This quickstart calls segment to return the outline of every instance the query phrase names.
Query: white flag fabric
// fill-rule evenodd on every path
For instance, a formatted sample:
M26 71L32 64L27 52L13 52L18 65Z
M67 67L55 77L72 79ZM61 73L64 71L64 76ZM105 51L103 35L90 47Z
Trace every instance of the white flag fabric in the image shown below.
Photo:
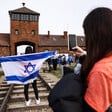
M3 70L6 78L7 83L10 84L26 84L31 82L35 79L36 79L39 73L40 68L41 68L44 61L49 58L55 55L55 51L51 51L47 52L43 52L37 53L28 54L17 56L11 56L1 57L0 60L2 67Z

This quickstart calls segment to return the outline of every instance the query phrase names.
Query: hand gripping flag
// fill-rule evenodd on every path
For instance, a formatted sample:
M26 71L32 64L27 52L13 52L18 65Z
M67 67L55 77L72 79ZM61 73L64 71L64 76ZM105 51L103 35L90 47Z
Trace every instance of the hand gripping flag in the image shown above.
M0 60L2 67L3 70L6 78L7 83L10 84L15 84L13 83L20 84L26 84L31 82L35 79L36 79L39 73L40 68L41 68L44 61L49 58L55 55L55 52L53 51L48 51L50 52L46 52L36 53L28 54L17 56L11 56L1 57Z

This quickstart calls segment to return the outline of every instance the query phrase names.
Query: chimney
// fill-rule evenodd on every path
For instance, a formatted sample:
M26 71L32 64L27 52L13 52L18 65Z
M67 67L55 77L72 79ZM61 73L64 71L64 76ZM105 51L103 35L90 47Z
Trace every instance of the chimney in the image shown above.
M48 31L48 38L50 38L50 31Z
M67 39L67 31L64 31L64 39Z

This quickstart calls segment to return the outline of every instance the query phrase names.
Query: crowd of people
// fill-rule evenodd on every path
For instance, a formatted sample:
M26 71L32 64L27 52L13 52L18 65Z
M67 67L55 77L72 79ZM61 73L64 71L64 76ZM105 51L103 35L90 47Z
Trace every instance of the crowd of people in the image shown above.
M69 54L69 55L62 54L62 55L57 56L57 55L52 58L52 57L47 59L46 61L47 65L46 64L47 67L45 68L49 71L53 70L57 70L58 65L60 68L62 64L63 65L71 65L74 61L74 57L73 56Z

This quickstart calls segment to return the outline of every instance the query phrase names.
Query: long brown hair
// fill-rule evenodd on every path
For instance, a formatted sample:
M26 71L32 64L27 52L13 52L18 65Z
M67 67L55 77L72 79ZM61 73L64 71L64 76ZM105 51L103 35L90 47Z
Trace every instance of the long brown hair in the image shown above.
M87 54L83 67L82 71L83 70L85 72L86 76L86 78L88 74L96 62L103 58L107 53L112 52L112 10L108 8L104 7L100 7L98 8L97 8L91 11L86 17L83 23L84 33L85 33L86 41Z
M33 48L31 46L27 46L25 50L25 54L28 54L33 53Z

